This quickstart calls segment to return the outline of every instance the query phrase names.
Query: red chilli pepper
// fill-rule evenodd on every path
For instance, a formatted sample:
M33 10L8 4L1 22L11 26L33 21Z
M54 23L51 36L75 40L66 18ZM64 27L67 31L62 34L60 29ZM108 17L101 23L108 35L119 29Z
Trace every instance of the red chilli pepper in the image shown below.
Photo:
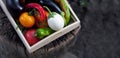
M40 19L36 19L39 20L41 22L45 22L43 21L47 19L47 17L44 9L40 4L34 3L30 3L26 5L26 8L34 8L38 10L40 14Z

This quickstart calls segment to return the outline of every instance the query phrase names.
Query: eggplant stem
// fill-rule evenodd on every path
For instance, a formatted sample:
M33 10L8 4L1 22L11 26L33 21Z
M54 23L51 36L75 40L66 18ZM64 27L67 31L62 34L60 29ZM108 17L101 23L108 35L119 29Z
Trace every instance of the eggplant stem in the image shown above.
M45 8L46 8L49 13L52 14L51 10L46 6L42 6Z

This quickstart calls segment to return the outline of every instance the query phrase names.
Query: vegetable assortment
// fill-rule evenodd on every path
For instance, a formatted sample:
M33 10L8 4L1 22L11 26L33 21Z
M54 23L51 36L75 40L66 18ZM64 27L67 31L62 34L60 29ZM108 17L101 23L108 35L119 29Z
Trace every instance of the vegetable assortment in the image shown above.
M11 12L11 16L12 14L13 18L15 18L15 21L18 22L18 26L21 27L21 31L22 29L26 29L23 32L24 35L26 40L29 44L30 45L32 45L43 39L53 33L57 31L62 29L63 28L67 25L69 24L70 18L70 11L68 7L65 2L65 0L6 0L7 7L9 11L13 11L15 12Z

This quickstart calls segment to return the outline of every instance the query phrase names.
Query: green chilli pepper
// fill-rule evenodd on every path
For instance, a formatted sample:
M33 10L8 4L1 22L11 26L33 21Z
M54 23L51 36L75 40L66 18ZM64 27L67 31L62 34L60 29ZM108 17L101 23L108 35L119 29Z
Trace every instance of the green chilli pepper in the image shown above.
M65 26L66 25L69 23L70 19L71 15L70 17L71 13L70 15L70 10L68 6L65 1L66 0L55 0L58 4L59 3L60 6L62 10L63 11L65 12L63 13L64 12L61 13L63 17L64 14L65 22Z
M47 36L53 33L54 31L52 29L48 28L40 28L36 30L35 36L41 39L42 39Z

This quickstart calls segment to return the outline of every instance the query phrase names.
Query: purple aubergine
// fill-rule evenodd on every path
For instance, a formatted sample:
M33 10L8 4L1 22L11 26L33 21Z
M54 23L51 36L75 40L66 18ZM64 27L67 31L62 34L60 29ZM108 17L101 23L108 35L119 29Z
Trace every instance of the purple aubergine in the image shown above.
M61 10L59 6L52 0L38 0L38 1L41 5L46 6L49 8L51 9L49 10L59 13L60 15L62 11Z
M15 18L17 18L20 14L23 8L23 4L20 3L20 0L6 0L6 5L11 15Z

